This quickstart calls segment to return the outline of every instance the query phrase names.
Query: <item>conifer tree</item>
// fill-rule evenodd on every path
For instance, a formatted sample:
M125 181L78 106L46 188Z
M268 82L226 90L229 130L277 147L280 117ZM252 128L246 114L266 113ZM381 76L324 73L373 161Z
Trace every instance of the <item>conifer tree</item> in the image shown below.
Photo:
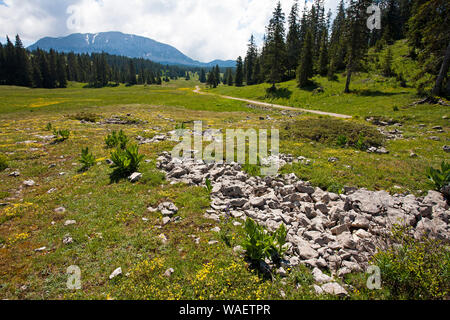
M368 29L366 24L367 18L366 10L371 3L371 0L350 0L349 8L347 9L346 40L348 50L347 55L347 78L344 92L349 94L352 74L358 67L360 61L365 54L367 49Z
M271 83L274 89L276 83L282 81L285 71L285 59L286 55L285 48L285 29L284 25L285 21L285 17L281 7L281 2L278 2L277 6L274 11L267 30L267 34L265 46L264 64L268 82Z
M23 46L22 42L19 36L17 34L15 45L15 83L13 84L20 86L26 86L28 87L32 85L31 67L29 59L27 52Z
M199 80L202 83L206 83L206 77L205 70L203 69L201 69Z
M227 85L229 86L233 86L233 74L231 68L228 69Z
M137 83L136 75L136 71L135 66L133 60L130 60L129 67L129 71L128 84L131 85L136 85Z
M236 86L239 87L243 85L243 76L244 78L243 71L243 63L242 58L240 55L237 60L236 67L236 72L235 81L234 81Z
M63 55L56 57L57 61L56 72L56 76L59 88L66 88L67 86L67 77L66 72L65 59Z
M288 72L288 77L292 79L298 66L299 58L301 50L301 40L299 20L299 15L298 0L295 0L288 18L289 28L287 35L286 42L286 68Z
M310 79L313 75L313 41L312 30L307 31L303 46L302 52L299 63L299 66L297 70L297 78L298 88L302 88L306 86L310 83Z
M254 73L254 69L257 57L257 48L255 42L254 36L252 34L251 37L249 41L247 54L245 60L244 68L245 72L245 78L247 85L253 85L255 82L254 77L253 79Z

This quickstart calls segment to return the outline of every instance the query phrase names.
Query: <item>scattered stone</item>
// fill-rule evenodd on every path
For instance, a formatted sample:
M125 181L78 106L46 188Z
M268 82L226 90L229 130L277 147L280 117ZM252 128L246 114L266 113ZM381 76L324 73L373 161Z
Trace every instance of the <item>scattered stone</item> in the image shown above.
M142 174L137 172L134 173L128 177L129 181L133 183L138 181L142 178Z
M23 186L24 185L28 187L32 187L36 185L35 181L33 180L27 180L23 182Z
M328 160L328 162L333 163L335 163L339 161L339 158L335 157L330 157Z
M41 252L46 250L48 248L44 246L45 247L41 247L34 250L36 252Z
M335 282L330 282L332 283L327 283L323 285L321 287L324 292L332 295L345 296L349 295L348 294L347 292L342 286Z
M324 274L320 269L316 268L314 268L312 273L315 281L318 283L328 283L332 281L334 280L329 276Z
M70 235L66 235L63 239L63 244L67 245L73 243L74 240L73 239Z
M53 210L55 211L53 212L58 213L62 213L66 212L66 209L63 207L59 207Z
M122 275L122 268L120 267L116 269L110 274L109 279L111 280L121 275Z
M210 245L214 245L218 243L220 243L216 240L211 240L213 241L209 241L208 244Z
M20 172L18 171L14 171L10 173L9 176L14 177L19 177L20 176Z
M443 151L444 151L448 153L450 153L450 146L446 145L444 146L443 147Z
M233 249L234 252L240 254L244 253L245 251L242 246L238 245L237 247L236 245Z
M168 277L172 277L170 276L175 272L173 268L170 268L166 270L164 274L164 276L170 278Z
M65 226L73 225L77 223L76 220L68 220L64 223L64 227Z
M217 233L221 231L220 227L216 227L210 230L213 232L217 232Z
M168 241L167 237L163 234L161 234L157 237L163 242L161 243L166 244Z
M48 190L47 193L48 194L50 194L55 192L58 190L56 188L52 188Z

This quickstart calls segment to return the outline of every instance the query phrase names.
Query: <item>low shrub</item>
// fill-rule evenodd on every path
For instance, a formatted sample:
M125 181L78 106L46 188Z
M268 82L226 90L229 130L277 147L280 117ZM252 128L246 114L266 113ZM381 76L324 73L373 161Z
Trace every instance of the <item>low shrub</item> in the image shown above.
M116 169L113 171L113 176L119 178L127 177L138 170L141 161L143 160L144 156L139 154L139 149L137 145L132 145L123 150L119 148L111 153L111 159L113 163L112 167Z
M74 115L68 116L70 119L75 120L90 122L96 123L101 117L98 115L93 113L81 112Z
M57 143L58 142L62 142L68 140L70 135L70 131L66 129L54 129L53 133L56 138Z
M285 128L283 134L285 138L293 140L301 138L315 141L326 144L332 145L347 146L359 149L363 149L371 147L379 147L383 145L385 140L383 136L375 127L362 124L351 121L348 121L326 118L297 120L288 124Z
M120 149L125 150L127 145L129 141L128 137L124 134L123 130L118 131L120 132L113 131L112 134L108 135L105 139L105 143L108 149L109 148L115 148L119 147Z
M450 252L448 247L443 242L426 237L419 239L415 239L408 228L401 226L394 226L387 240L387 245L373 257L373 263L381 269L382 286L388 289L390 299L445 299L449 297L450 275Z
M428 179L432 182L436 190L440 191L441 189L449 184L450 184L450 164L445 161L444 160L441 164L441 170L432 168L434 167L429 167L427 170L427 175Z
M247 257L253 262L258 262L266 258L269 258L275 261L279 260L283 255L285 251L284 244L285 246L287 232L283 223L275 233L271 234L253 220L251 218L247 218L244 228L245 234L242 245L246 252Z
M89 152L89 148L87 147L84 149L82 149L81 157L80 162L82 165L82 169L80 170L84 171L95 165L95 158L92 153Z
M4 169L8 168L8 163L6 157L0 154L0 172L6 170Z

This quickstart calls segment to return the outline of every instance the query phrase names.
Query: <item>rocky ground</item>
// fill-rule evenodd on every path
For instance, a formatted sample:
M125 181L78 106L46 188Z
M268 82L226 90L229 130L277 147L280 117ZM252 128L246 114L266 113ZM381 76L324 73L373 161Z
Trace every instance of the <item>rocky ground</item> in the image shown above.
M332 277L338 278L350 273L366 270L369 264L369 260L383 240L393 224L400 224L410 226L415 237L419 238L426 234L446 241L450 240L449 213L449 206L441 193L431 190L425 198L418 198L413 195L391 195L384 191L369 191L365 189L358 190L347 188L344 194L335 194L313 187L307 182L299 180L294 174L280 175L273 177L251 177L242 171L241 165L236 163L228 164L207 163L189 158L175 159L167 152L163 152L157 160L157 166L166 173L167 178L173 183L182 182L191 185L205 185L206 179L212 183L211 200L211 209L206 212L207 217L219 222L221 217L230 217L245 220L248 216L271 231L276 230L283 222L288 231L287 240L287 265L294 266L303 264L313 268L314 279L322 286L315 286L316 291L340 294L345 294L345 290L334 281ZM278 160L281 166L294 161L305 161L305 159L294 159L290 156L280 155ZM173 211L166 215L164 223L169 223ZM328 270L333 277L326 276L321 270ZM165 212L167 208L159 208Z

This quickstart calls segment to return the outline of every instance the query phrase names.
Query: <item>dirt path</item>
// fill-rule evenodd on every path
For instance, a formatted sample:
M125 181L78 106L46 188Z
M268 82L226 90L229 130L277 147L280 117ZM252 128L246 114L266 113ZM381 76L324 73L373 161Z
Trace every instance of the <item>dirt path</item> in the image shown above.
M228 96L202 92L200 87L196 86L195 90L193 92L198 94L209 95L214 95L218 96L222 98L234 100L241 101L256 105L273 108L292 111L299 111L316 114L323 115L340 118L345 119L351 119L352 116L334 113L331 113L322 111L305 109L292 107L273 104L252 100L247 99Z

